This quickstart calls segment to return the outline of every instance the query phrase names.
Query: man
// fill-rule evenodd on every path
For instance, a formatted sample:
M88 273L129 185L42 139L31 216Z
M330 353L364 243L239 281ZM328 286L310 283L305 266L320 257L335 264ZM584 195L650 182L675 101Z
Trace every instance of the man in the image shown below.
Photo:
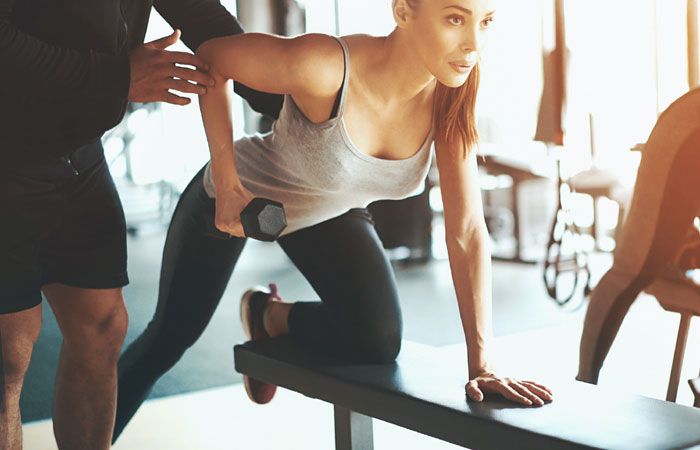
M615 252L613 266L603 277L591 294L580 345L580 358L578 380L597 384L599 373L626 313L640 292L648 286L658 277L666 275L677 276L680 271L698 267L700 260L700 239L693 220L700 214L700 96L700 89L695 89L676 100L659 118L643 150L631 207Z
M56 378L53 417L56 440L60 449L109 449L114 421L116 386L116 363L128 323L121 288L127 284L125 223L121 205L104 158L99 137L122 119L128 99L137 103L162 101L185 106L190 100L171 91L200 94L212 81L204 64L193 54L165 50L181 37L193 52L205 39L243 32L237 21L215 0L131 0L113 1L101 0L55 1L33 0L0 0L0 448L14 450L22 448L19 396L41 321L41 291L46 296L64 337ZM143 41L152 5L176 30L172 35L144 45ZM256 110L276 115L282 99L238 86L235 90L250 102Z

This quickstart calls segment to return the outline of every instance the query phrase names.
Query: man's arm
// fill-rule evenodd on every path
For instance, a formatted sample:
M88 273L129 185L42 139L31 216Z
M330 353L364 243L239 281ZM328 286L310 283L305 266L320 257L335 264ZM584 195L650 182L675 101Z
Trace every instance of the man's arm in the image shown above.
M58 99L78 97L111 96L126 98L128 94L130 79L129 59L127 53L112 55L91 50L78 50L56 46L18 30L10 21L11 12L17 0L0 0L0 93L16 93L26 91L33 96L48 99Z
M156 0L154 4L155 8L174 29L180 29L182 33L181 39L194 53L203 42L214 38L243 33L243 29L235 17L230 14L220 3L219 0ZM234 82L234 91L248 102L253 109L258 112L274 118L278 117L284 96L257 91L237 82Z

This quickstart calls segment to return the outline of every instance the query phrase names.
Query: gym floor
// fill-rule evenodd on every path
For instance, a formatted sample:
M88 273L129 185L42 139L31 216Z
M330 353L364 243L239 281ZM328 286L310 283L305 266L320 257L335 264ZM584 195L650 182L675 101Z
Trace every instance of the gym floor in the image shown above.
M190 450L194 449L225 450L233 448L326 450L333 447L333 413L331 405L282 389L271 404L262 406L254 404L247 399L241 384L237 383L230 364L230 347L227 342L210 361L215 367L223 366L221 376L228 376L227 386L209 388L150 400L144 404L115 446L115 450L148 449ZM643 294L631 309L601 375L601 389L635 393L659 399L664 399L678 321L678 315L664 312L652 297ZM562 315L547 324L527 320L546 308L520 309L521 317L517 317L517 309L511 314L500 313L497 306L496 325L501 331L510 322L504 317L511 317L514 333L497 335L494 344L494 362L503 372L515 377L534 378L549 385L556 393L564 390L559 387L572 381L577 369L577 349L581 326L580 313ZM455 450L459 447L374 419L374 441L377 449ZM692 394L685 383L686 379L696 376L700 362L696 356L700 350L700 330L693 326L689 340L686 362L682 372L678 403L692 405ZM56 450L50 419L24 425L25 448L36 450ZM417 328L426 341L438 342L442 336L437 327L444 323L427 324L431 320L421 320L417 327L410 325L410 333L418 337ZM168 377L174 382L181 380L197 380L208 373L207 366L181 376L179 366ZM195 347L182 364L193 365L191 358L203 358L203 353ZM503 280L508 267L500 263L496 265L497 279ZM526 277L528 271L520 266L510 271ZM159 385L160 394L166 393L168 386L164 378ZM418 319L420 308L411 309L411 318ZM449 346L435 349L453 354ZM651 322L656 333L648 333ZM522 329L523 323L531 328ZM223 319L229 326L231 321Z
M158 382L150 398L155 398L241 383L241 378L232 368L232 346L244 340L238 315L238 302L241 294L250 286L276 282L284 298L306 300L317 298L309 285L276 244L251 241L247 246L216 313L204 334L177 365ZM447 260L439 260L422 265L405 267L397 263L396 270L404 316L404 338L429 345L440 346L464 342ZM582 315L583 309L573 312L562 311L546 296L539 266L497 262L494 266L494 328L496 335L507 335L561 324ZM156 305L157 283L164 238L163 232L129 238L129 269L131 284L124 290L130 321L126 345L142 332L153 314ZM44 302L43 325L25 382L21 404L24 423L51 417L52 388L61 337L48 305Z
M274 244L251 242L245 251L218 310L206 332L174 369L161 379L114 449L167 448L171 450L249 448L274 449L283 447L322 450L332 447L332 409L330 405L282 389L273 403L261 407L248 401L232 362L232 345L243 340L237 309L239 296L248 286L275 281L284 295L291 299L314 299L313 291L279 248ZM494 262L494 361L501 372L509 375L535 378L553 387L573 380L577 367L578 341L585 307L567 311L556 306L546 295L539 266ZM664 399L679 317L661 309L652 297L644 295L632 306L601 375L601 387L640 394L660 399ZM431 346L464 345L447 261L438 260L419 266L395 265L404 313L405 339ZM25 447L40 450L55 450L50 417L53 378L60 338L53 316L46 309L41 337L36 347L22 398ZM131 283L125 291L130 317L127 343L136 338L150 319L155 308L156 282L163 242L162 232L129 239ZM423 450L446 450L458 447L379 421L375 421L375 441L377 448L419 448ZM688 342L686 362L682 370L678 402L690 406L694 399L684 380L697 376L700 361L695 357L700 351L700 329L693 327ZM610 254L600 254L594 258L594 272L599 275L610 264ZM259 423L275 423L275 433L260 433ZM655 333L647 332L652 322Z

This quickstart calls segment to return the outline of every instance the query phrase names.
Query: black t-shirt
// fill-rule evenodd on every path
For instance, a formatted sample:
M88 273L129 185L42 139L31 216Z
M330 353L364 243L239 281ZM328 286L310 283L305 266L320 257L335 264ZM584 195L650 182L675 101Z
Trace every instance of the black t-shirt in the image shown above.
M126 106L130 80L129 50L143 43L151 7L155 8L172 27L181 29L183 42L193 51L202 43L211 38L239 33L243 31L237 20L216 0L0 0L0 164L30 165L67 155L77 148L99 137L122 119ZM256 110L276 117L281 105L281 97L257 92L236 84L236 89Z

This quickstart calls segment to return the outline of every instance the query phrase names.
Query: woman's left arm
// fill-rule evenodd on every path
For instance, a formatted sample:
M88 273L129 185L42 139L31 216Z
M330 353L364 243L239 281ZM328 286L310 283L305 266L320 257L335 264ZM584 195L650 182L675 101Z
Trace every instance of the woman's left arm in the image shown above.
M495 392L513 401L528 405L540 405L552 399L551 390L537 383L500 377L494 374L488 360L492 331L491 257L489 249L489 238L484 218L476 159L473 151L465 158L459 145L436 144L436 153L444 211L446 241L451 271L467 346L469 380L465 389L472 400L482 401L484 391Z

